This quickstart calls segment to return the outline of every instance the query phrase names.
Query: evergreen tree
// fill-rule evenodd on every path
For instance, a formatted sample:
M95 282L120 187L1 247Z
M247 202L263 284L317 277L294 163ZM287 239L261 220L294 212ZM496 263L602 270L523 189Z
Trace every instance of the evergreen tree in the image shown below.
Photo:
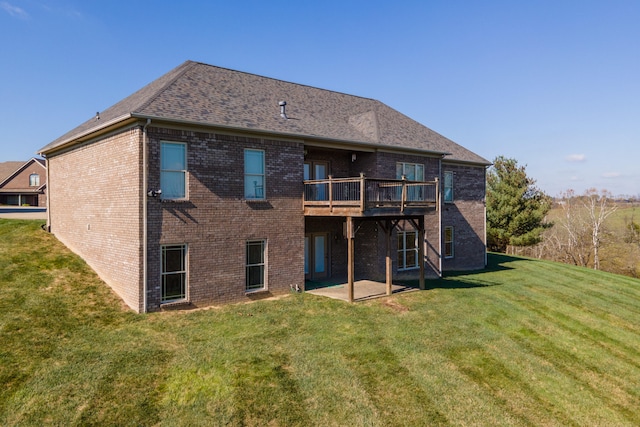
M551 207L551 198L535 186L535 181L527 176L524 165L519 167L516 160L499 156L494 160L493 165L488 171L486 200L487 214L487 236L489 249L494 251L505 252L508 245L515 246L529 246L539 243L542 239L541 233L553 224L545 222L545 217Z

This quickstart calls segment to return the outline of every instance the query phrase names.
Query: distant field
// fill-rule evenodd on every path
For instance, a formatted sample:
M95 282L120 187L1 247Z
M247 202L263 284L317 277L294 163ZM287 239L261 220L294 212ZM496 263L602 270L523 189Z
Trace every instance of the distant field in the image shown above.
M630 277L640 278L640 242L634 242L628 241L628 227L632 220L640 225L640 206L627 203L621 203L616 211L605 220L603 229L600 235L601 245L599 253L601 270L626 275ZM563 210L559 207L555 207L548 213L547 220L554 223L553 227L545 231L543 235L543 242L538 245L530 247L509 247L507 253L536 258L555 260L562 260L563 252L555 250L556 239L552 236L561 236L560 240L565 243L563 236L565 232L562 227ZM586 251L590 254L588 266L593 268L593 261L590 228L585 236Z
M503 425L524 426L640 426L640 280L561 264L492 254L487 272L451 275L445 279L426 282L430 289L353 305L308 294L293 294L286 298L205 310L138 315L128 311L84 263L40 228L41 221L0 220L0 426L46 425L331 426Z

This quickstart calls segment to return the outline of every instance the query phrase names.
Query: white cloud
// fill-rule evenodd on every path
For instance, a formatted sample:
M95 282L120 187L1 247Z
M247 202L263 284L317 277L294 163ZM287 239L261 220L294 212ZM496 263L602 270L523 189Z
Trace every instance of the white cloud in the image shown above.
M617 178L621 176L622 176L622 174L618 172L606 172L602 174L603 179L604 178Z
M1 1L3 2L0 2L0 8L4 10L12 16L22 18L27 18L28 14L21 8L13 5L5 1Z
M569 162L583 162L586 160L586 156L583 154L572 154L565 157L565 160Z

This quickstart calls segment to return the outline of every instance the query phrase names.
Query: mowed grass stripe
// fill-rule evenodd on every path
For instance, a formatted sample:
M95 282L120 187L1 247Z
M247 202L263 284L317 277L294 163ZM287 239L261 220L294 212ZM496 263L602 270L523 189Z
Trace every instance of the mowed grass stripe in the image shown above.
M562 283L551 286L539 286L529 290L529 299L535 302L540 308L536 309L539 315L544 316L549 323L562 326L572 333L577 334L610 351L614 354L620 355L631 362L636 361L636 367L640 367L640 347L634 345L637 338L639 329L633 326L625 328L624 325L632 324L631 314L626 314L622 322L617 320L621 311L617 305L604 305L597 299L590 299L567 298ZM551 280L552 273L544 273L539 276L546 280ZM515 288L506 297L517 295L522 288Z
M563 265L491 254L489 268L485 272L453 274L441 280L428 282L429 291L406 294L352 305L307 294L293 294L283 299L204 310L137 315L130 312L81 260L40 229L37 222L0 221L0 267L0 297L0 425L228 425L232 426L459 425L640 425L638 350L640 339L636 314L640 311L640 281Z
M481 301L497 309L498 318L503 319L502 322L509 322L513 319L523 318L528 321L537 316L543 319L541 323L545 329L544 334L550 334L549 326L554 324L548 320L555 320L553 314L549 314L549 306L555 303L563 305L561 301L556 300L548 295L541 295L539 291L543 286L538 288L529 286L525 284L511 284L506 287L496 287L491 290L499 290L498 294L494 296L493 301ZM570 352L565 349L558 351L551 351L547 346L541 350L530 345L530 339L533 332L541 337L545 336L530 329L523 340L511 331L511 336L523 345L525 352L529 348L543 358L553 354L570 356ZM565 332L554 335L554 340L559 341L567 339L575 339L576 335L587 338L588 342L577 345L591 345L595 340L571 328L564 328ZM570 378L574 377L578 383L573 385L580 389L590 385L591 379L585 380L577 377L570 371L566 370L566 364L559 364L558 369ZM633 408L637 401L637 397L632 388L627 388L625 398L630 398L631 403L622 409L628 413L630 408ZM625 364L621 369L620 374L624 376L623 372L637 372L637 366ZM505 298L511 298L513 302L510 307L499 308L505 303ZM600 392L597 387L592 390L598 397L605 397L604 393ZM627 362L631 361L628 354L624 354L623 358ZM610 391L616 389L615 384L606 390ZM564 317L564 313L558 312L557 315ZM510 318L503 315L507 313L511 313ZM525 305L528 305L528 310L523 310ZM635 351L629 348L633 355ZM483 295L490 294L483 291ZM587 422L590 417L585 418ZM512 350L509 354L514 354ZM575 359L572 364L575 365ZM599 366L595 364L591 366Z
M538 425L553 424L552 420L568 426L573 423L570 410L565 405L558 405L558 401L567 401L566 390L573 390L576 386L575 380L549 365L545 359L529 352L525 347L510 339L506 331L521 319L520 315L504 316L505 310L509 310L510 302L494 296L492 292L485 292L479 302L493 308L489 316L473 316L474 325L457 325L466 327L453 335L459 337L460 344L446 350L449 357L469 378L485 389L485 393L493 395L504 408L526 425ZM580 396L582 401L591 400L588 396ZM499 324L497 319L504 319ZM573 393L572 398L578 397ZM473 333L469 334L469 328Z
M553 396L553 401L558 402L564 393L571 392L568 396L577 397L581 395L584 400L606 401L631 422L638 415L634 413L640 402L637 389L632 385L637 383L639 370L636 362L627 355L602 353L602 347L590 337L574 329L562 326L550 327L549 318L556 319L553 312L543 307L519 311L525 316L513 316L509 318L503 318L498 326L520 349L511 348L508 353L514 356L520 354L537 356L539 371L556 378L554 382L563 382L570 385L562 388L559 396ZM572 419L586 415L585 422L593 422L594 415L581 409L578 413L572 414ZM549 376L545 382L546 388L551 379ZM510 347L505 343L501 348L506 349ZM610 419L613 414L608 414L606 419ZM538 373L531 378L539 377ZM586 405L592 408L597 406Z
M449 358L441 365L447 367L447 372L433 372L436 377L449 377L452 371L462 373L465 388L469 388L469 381L476 381L482 396L492 396L491 406L500 405L503 412L511 414L513 418L526 425L534 425L545 424L552 419L562 419L564 424L570 424L571 417L562 415L562 409L557 406L557 397L564 397L566 390L577 386L573 378L567 378L561 373L555 374L564 385L564 390L557 391L556 395L549 394L545 388L535 389L530 378L541 377L547 376L548 363L539 362L526 351L508 340L501 328L492 328L486 323L498 317L506 318L500 314L510 302L504 301L494 301L493 292L485 292L473 301L473 305L491 307L491 312L487 319L474 315L473 307L463 307L464 311L444 313L457 322L438 322L429 325L429 330L444 328L441 332L449 337L447 341L435 340L444 344L438 349L437 354L446 354ZM479 422L476 415L473 419L466 418L465 422ZM522 370L527 375L521 376Z

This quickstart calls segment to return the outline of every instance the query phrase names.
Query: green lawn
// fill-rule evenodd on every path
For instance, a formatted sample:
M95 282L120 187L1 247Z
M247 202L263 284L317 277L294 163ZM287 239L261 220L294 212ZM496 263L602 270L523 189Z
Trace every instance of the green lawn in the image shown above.
M452 275L442 280L427 282L430 289L353 305L308 294L293 294L283 299L204 310L137 315L127 310L83 262L43 231L37 221L0 220L0 425L138 425L327 426L506 425L609 426L640 425L640 280L554 263L491 254L489 270L480 273Z

